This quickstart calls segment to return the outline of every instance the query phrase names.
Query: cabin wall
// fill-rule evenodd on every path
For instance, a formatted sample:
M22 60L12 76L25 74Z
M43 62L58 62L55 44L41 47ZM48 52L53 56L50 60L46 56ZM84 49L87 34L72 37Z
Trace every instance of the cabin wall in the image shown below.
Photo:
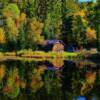
M60 52L64 51L64 45L60 43L56 43L58 44L49 44L45 46L45 49L46 53L48 51Z

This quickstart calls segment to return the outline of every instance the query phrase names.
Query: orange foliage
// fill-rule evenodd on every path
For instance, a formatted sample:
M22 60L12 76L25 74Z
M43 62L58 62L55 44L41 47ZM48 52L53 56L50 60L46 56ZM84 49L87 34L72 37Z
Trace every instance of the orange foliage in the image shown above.
M16 27L19 28L20 28L20 17L17 17L15 21Z
M13 13L8 9L6 9L6 12L4 8L3 15L3 16L7 17L10 16L8 17L13 17Z
M18 28L20 28L21 23L25 21L26 21L26 14L25 13L21 13L21 15L16 17L15 21L17 29Z
M90 91L93 87L94 83L96 79L96 72L90 72L92 71L88 72L87 72L85 76L85 81L82 82L81 93L81 95L83 95Z
M12 90L12 88L8 86L6 86L3 88L3 92L6 93L10 93Z
M95 40L96 38L96 31L93 29L89 27L88 27L86 31L86 35L88 39L88 40L92 41L90 40Z

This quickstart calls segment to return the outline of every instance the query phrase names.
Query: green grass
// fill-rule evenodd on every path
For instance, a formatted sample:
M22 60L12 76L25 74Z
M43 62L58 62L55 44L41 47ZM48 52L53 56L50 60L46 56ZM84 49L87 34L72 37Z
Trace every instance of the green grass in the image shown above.
M54 57L52 58L59 57L76 57L80 55L80 52L59 52L61 53L55 52L53 52L49 51L51 52L37 51L33 51L30 49L28 50L22 50L17 52L18 57L19 56L26 57L39 57L37 58L41 57L44 58L45 57L49 58L50 57Z
M30 48L29 50L25 50L17 51L17 53L13 51L14 52L8 52L2 53L1 51L0 55L5 56L14 56L21 57L34 58L53 58L60 57L64 58L69 57L76 57L80 55L80 52L59 52L61 53L55 52L53 52L49 51L51 52L37 51L32 51Z

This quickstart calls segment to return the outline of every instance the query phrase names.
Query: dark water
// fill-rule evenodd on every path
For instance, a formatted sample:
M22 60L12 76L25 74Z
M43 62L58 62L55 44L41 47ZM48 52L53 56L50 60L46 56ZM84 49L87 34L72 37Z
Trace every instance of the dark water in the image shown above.
M46 61L30 61L32 62L26 61L14 61L8 60L10 61L4 61L0 62L0 100L100 100L100 70L99 68L100 66L92 62L86 60L77 62L59 59L52 59L54 60Z

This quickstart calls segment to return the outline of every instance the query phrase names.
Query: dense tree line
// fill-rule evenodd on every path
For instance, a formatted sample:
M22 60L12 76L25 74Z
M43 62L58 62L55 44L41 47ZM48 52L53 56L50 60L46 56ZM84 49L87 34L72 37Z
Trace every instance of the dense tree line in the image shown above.
M80 48L81 47L97 47L99 51L100 49L100 16L100 11L99 9L100 5L99 0L95 3L91 2L81 3L77 1L79 0L69 0L71 1L65 0L0 0L0 50L7 51L11 51L30 48L34 50L40 49L39 47L45 46L44 45L46 40L55 39L59 39L63 40L68 46L70 44Z

